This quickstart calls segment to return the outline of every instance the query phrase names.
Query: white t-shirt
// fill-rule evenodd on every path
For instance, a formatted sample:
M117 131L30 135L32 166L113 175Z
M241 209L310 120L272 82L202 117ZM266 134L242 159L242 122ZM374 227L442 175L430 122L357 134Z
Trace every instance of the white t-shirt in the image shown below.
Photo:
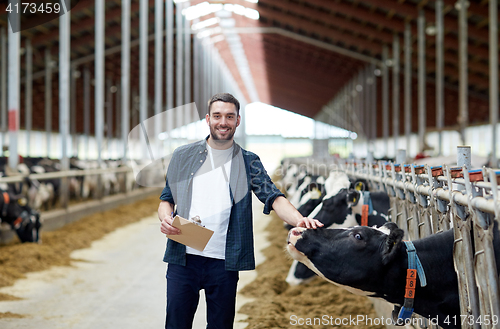
M229 183L233 150L234 146L224 150L219 150L211 148L207 142L207 158L195 175L193 179L191 210L190 208L189 218L199 216L204 226L214 232L203 252L187 247L186 252L190 254L200 255L206 257L220 259L225 259L225 254L226 238L231 208L231 200L230 196Z

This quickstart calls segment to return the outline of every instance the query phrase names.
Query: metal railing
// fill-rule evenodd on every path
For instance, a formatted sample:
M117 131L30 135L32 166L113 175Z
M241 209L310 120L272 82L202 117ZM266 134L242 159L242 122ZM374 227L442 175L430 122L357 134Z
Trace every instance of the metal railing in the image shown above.
M21 173L16 173L13 175L0 177L0 183L13 184L25 182L26 178L32 181L44 181L54 179L61 179L61 192L59 196L59 203L61 208L67 208L69 197L68 178L79 177L97 177L97 185L93 197L99 199L103 198L103 189L102 185L103 183L102 174L113 174L122 175L123 179L120 185L120 192L123 193L127 192L127 180L134 178L126 177L134 171L128 166L122 166L120 167L98 168L49 172L45 173L24 175Z
M454 259L459 285L461 316L463 315L462 328L496 328L500 317L499 289L493 241L493 231L495 222L500 224L500 170L485 168L470 171L470 163L461 163L460 156L458 162L461 166L455 167L445 165L436 167L399 164L382 162L372 163L361 162L352 160L344 162L347 174L353 177L367 180L372 189L386 191L391 198L390 219L404 230L406 239L414 240L449 229L453 227L455 239L454 244ZM493 325L493 319L497 319L497 325Z

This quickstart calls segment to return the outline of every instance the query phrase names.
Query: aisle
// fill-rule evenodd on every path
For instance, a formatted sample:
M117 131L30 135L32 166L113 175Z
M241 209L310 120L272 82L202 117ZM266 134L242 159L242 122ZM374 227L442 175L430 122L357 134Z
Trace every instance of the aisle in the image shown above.
M24 315L24 318L0 318L0 328L7 329L35 328L40 329L85 329L89 328L112 329L164 328L165 286L165 264L161 261L165 245L165 239L159 232L158 218L153 216L118 229L92 244L92 248L77 250L71 254L72 258L82 260L74 263L74 267L55 267L46 271L28 274L27 278L18 280L14 286L2 288L0 292L22 298L22 300L0 302L0 312L9 312Z
M95 329L114 329L163 328L165 311L165 275L166 265L162 260L165 244L165 238L159 231L159 222L155 214L138 222L118 229L92 244L91 248L78 250L72 253L71 258L79 260L72 263L74 267L55 267L45 271L28 274L26 279L18 280L14 286L1 288L0 292L22 298L21 300L0 302L0 312L8 312L23 315L23 318L0 318L0 329ZM271 217L262 215L262 204L255 198L254 205L256 260L259 264L264 258L259 251L268 245L264 229ZM197 329L206 327L204 295L201 291L200 301L193 328ZM240 272L239 289L256 278L256 271ZM238 313L235 322L235 329L242 329L246 327L245 322L239 322L247 317ZM237 301L237 309L249 300L238 294Z

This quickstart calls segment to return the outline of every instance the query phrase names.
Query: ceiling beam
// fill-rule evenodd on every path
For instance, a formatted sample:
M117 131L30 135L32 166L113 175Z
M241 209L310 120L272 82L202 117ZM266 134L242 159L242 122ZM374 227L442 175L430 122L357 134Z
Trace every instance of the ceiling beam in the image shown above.
M302 4L313 4L324 10L341 13L347 15L351 15L357 19L379 25L380 29L375 30L371 29L372 33L387 33L390 37L392 33L384 32L384 28L402 35L405 29L403 20L393 19L389 19L384 15L359 7L355 7L348 4L326 0L307 0ZM489 50L487 47L473 44L469 44L469 52L472 57L481 60L487 61L489 57ZM296 14L308 10L311 17L314 11L310 8L304 6L288 4L284 7L285 2L282 0L273 0L272 2L275 6L280 5L280 8L286 8L292 11ZM322 15L314 16L322 20L323 23L338 26L342 28L342 19L338 17L323 12ZM447 35L444 39L444 43L445 49L457 52L459 48L458 40L455 36ZM426 36L426 40L430 41L426 43L429 48L435 45L435 38ZM413 39L416 39L417 31L416 24L411 24ZM487 65L478 71L488 74L489 68ZM427 49L427 56L435 56L434 51ZM392 44L392 38L386 44ZM357 25L365 29L367 29L360 24ZM358 27L351 27L356 31Z
M366 35L369 39L378 40L388 44L392 42L392 33L385 31L378 31L371 27L362 25L350 20L308 7L282 0L260 0L258 4L265 5L269 8L291 15L294 19L298 20L298 19L316 24L319 28L322 24L325 31L321 34L328 34L331 25L338 28L358 34ZM259 12L263 11L263 6L259 6Z
M71 33L80 33L84 31L92 31L95 27L95 21L94 17L86 17L82 19L71 23ZM55 39L58 39L59 33L58 27L48 33L44 33L36 36L32 41L33 46L37 47L47 43L51 42ZM106 21L108 22L117 18L121 18L122 11L120 6L118 7L107 11L105 14ZM133 14L138 12L139 8L139 2L135 2L131 4L131 13ZM149 0L149 6L154 6L155 0ZM135 20L133 16L132 20ZM89 2L96 3L91 1Z
M326 31L324 28L320 27L313 23L306 21L298 21L292 17L284 13L281 13L270 9L264 10L260 9L260 14L271 22L274 20L281 23L282 27L291 26L296 34L300 30L309 32L309 35L314 34L318 35L321 38L327 38L335 42L342 42L350 47L358 49L358 54L367 51L374 56L382 51L382 46L378 43L367 40L354 35L350 35L340 31L330 30Z
M406 2L401 2L397 0L370 0L366 3L374 7L382 8L388 11L392 10L396 12L414 20L418 19L418 14L419 8L416 6ZM469 25L468 30L468 38L487 44L489 43L488 34L485 34L483 30L472 25ZM458 19L455 19L449 15L444 15L444 24L446 29L454 31L459 31L458 23ZM434 10L424 8L425 17L427 22L435 22L435 15Z
M487 18L489 17L489 14L488 5L482 5L477 3L473 1L469 1L469 3L468 12L477 15ZM458 2L455 0L443 0L444 4L447 5L454 7L456 2Z

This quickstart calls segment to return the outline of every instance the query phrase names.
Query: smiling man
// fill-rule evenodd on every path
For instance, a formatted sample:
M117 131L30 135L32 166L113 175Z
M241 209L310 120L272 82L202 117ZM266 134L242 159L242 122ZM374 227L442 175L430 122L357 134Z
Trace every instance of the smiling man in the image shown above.
M267 174L258 156L241 148L234 140L234 134L241 121L239 113L240 107L238 100L228 93L221 93L213 96L209 101L206 121L210 129L210 135L204 140L183 146L175 150L168 168L165 187L162 192L158 215L161 222L161 233L169 235L181 234L180 230L172 226L173 217L177 214L185 218L200 217L203 225L215 232L203 251L196 250L169 239L163 260L168 263L167 274L167 291L166 328L191 328L201 289L205 290L207 306L207 328L233 328L235 312L236 290L240 270L255 270L252 217L252 191L264 205L264 213L269 214L273 209L281 219L293 226L315 228L323 225L319 221L302 216L276 187Z

